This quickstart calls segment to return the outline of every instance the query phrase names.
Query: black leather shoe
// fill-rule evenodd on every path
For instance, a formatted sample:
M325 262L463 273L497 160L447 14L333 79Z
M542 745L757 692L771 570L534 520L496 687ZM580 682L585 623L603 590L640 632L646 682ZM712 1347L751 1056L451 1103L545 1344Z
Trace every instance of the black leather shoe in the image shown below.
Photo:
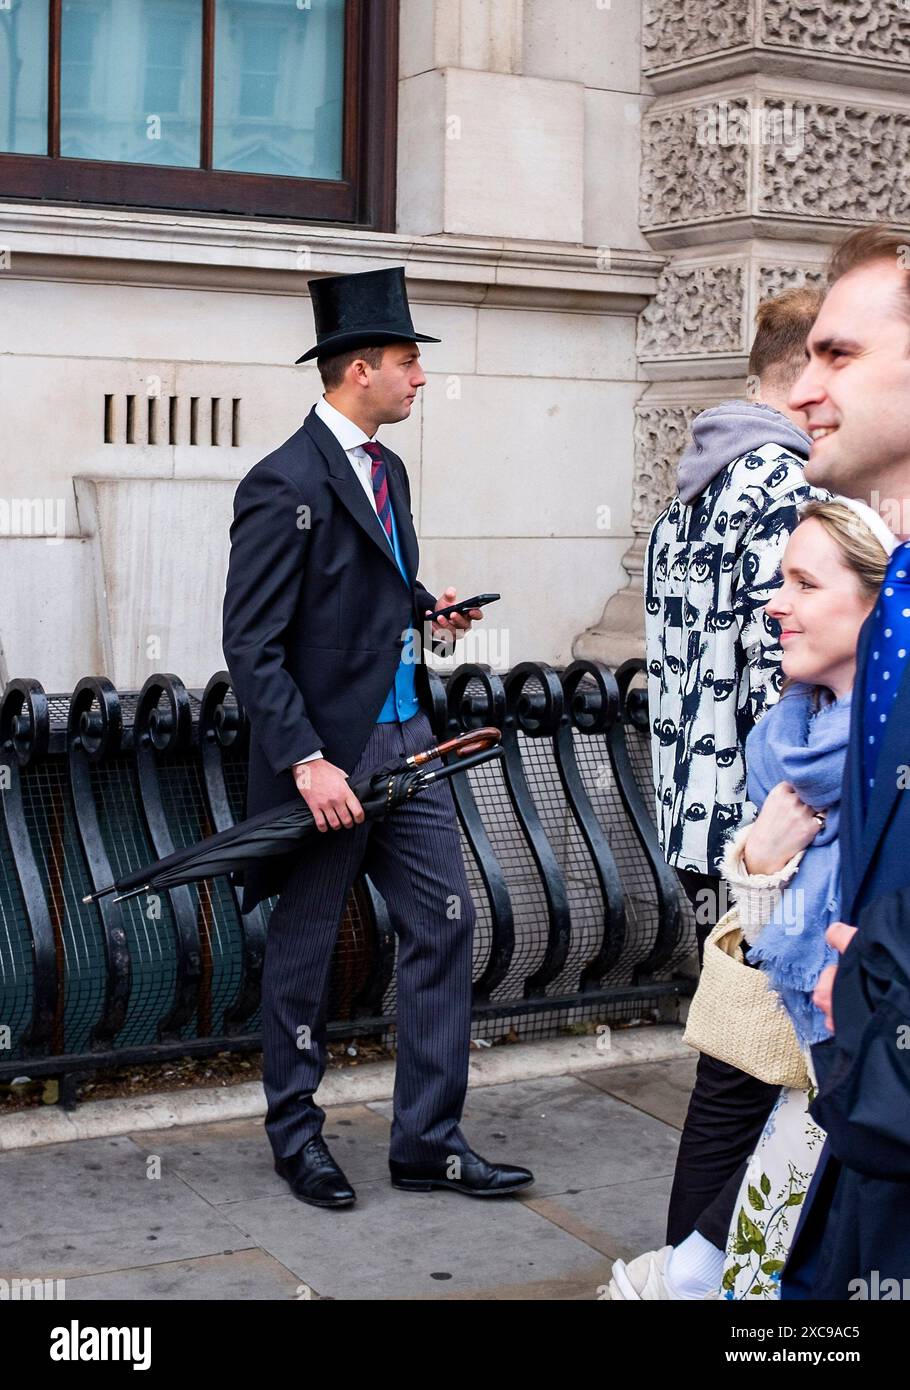
M316 1135L299 1151L287 1159L275 1158L275 1171L288 1182L294 1195L300 1200L319 1207L342 1207L351 1205L355 1200L355 1193L344 1174L331 1155L321 1135Z
M405 1164L390 1160L391 1183L394 1187L408 1191L428 1191L434 1188L443 1188L478 1197L506 1195L524 1188L534 1182L534 1176L528 1169L500 1163L491 1163L473 1151L469 1150L438 1162L418 1165ZM455 1170L458 1176L446 1176L455 1166L452 1161L456 1156L460 1163Z

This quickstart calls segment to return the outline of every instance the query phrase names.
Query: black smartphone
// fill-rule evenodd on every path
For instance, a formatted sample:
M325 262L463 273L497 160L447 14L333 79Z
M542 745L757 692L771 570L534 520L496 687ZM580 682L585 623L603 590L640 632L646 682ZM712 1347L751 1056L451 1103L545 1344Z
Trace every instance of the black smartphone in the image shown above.
M431 616L431 620L449 616L455 613L466 614L469 610L483 606L497 600L502 596L498 593L487 593L473 597L435 611Z

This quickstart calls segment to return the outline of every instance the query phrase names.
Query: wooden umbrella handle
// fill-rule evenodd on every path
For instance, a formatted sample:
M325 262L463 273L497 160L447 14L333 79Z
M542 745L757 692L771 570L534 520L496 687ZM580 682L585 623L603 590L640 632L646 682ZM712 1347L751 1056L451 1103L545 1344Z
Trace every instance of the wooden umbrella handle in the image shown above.
M451 753L463 756L486 750L500 742L502 737L501 730L495 727L488 726L453 737L442 743L415 755L408 759L409 765L419 766L437 757Z

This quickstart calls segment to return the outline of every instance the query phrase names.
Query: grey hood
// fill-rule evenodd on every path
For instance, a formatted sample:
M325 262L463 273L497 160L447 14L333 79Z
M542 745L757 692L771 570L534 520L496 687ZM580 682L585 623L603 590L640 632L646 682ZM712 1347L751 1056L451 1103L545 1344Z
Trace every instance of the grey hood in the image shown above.
M677 468L677 489L681 501L687 505L694 501L717 475L736 459L765 445L778 445L804 460L808 459L811 438L775 408L761 403L731 400L704 411L696 417L691 426L693 441L682 454Z

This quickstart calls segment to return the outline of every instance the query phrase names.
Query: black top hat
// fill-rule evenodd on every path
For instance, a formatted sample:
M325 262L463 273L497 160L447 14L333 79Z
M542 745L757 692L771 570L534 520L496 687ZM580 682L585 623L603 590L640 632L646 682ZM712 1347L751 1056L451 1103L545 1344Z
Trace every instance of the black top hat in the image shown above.
M400 341L415 342L438 342L442 340L415 332L412 322L405 283L404 267L392 267L372 271L308 280L313 307L317 338L317 344L295 361L300 362L344 352L359 346L378 345Z

